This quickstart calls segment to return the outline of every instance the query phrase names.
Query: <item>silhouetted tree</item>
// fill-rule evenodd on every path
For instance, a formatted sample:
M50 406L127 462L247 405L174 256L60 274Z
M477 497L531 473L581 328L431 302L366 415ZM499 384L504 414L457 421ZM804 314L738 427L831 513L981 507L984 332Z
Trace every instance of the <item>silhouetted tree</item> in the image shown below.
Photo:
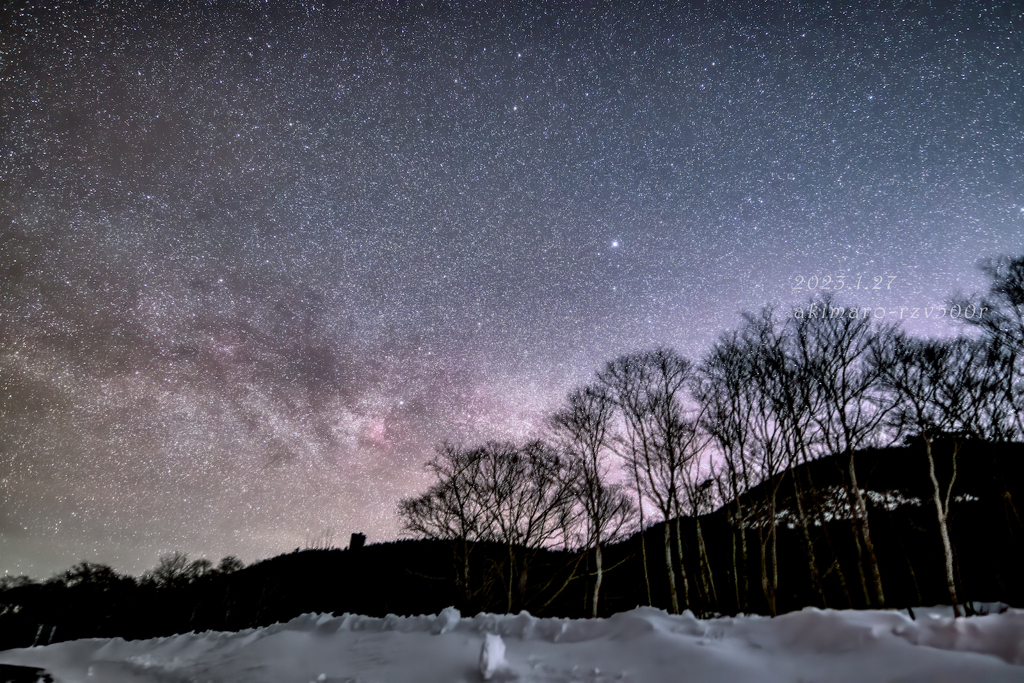
M955 584L954 559L948 521L953 486L956 482L961 436L978 434L979 420L984 404L998 388L993 377L977 370L984 366L985 342L961 337L950 340L918 340L901 333L894 337L891 344L879 350L874 359L885 386L898 396L898 406L894 414L894 425L902 432L911 432L923 442L928 463L928 474L944 553L947 585L955 614L960 617L959 602ZM937 475L933 447L936 439L948 435L952 441L951 470L948 481L942 486Z
M599 375L602 384L610 388L611 395L622 413L626 429L625 452L629 470L638 480L638 492L647 497L656 505L664 521L663 541L671 610L677 614L681 608L672 556L671 530L675 519L676 545L685 604L689 604L689 586L683 558L678 522L683 513L684 480L690 462L697 457L703 444L696 420L684 416L683 402L694 371L692 363L669 348L623 356L608 364ZM703 559L698 560L703 572Z
M848 497L853 507L855 528L855 543L860 560L858 567L862 590L868 603L884 607L885 598L877 556L871 535L867 506L855 466L855 451L871 444L877 437L887 415L894 405L882 391L879 381L880 368L869 362L874 347L886 343L895 330L891 326L874 331L870 319L858 314L858 308L839 307L830 295L820 300L820 315L816 318L805 318L796 328L797 344L807 386L811 392L811 415L816 423L826 454L841 454L846 465Z
M484 525L479 539L501 542L508 553L508 573L506 583L506 612L513 610L514 580L518 573L518 594L525 599L530 561L537 549L552 545L566 528L571 526L573 515L572 481L567 472L567 463L553 447L539 439L520 448L508 443L490 443L484 446L479 485L485 505Z
M758 516L757 524L760 546L761 584L771 615L777 614L778 571L778 493L786 472L785 467L787 463L784 442L786 434L777 414L781 383L784 379L783 370L786 364L784 342L771 308L767 306L758 314L744 313L745 324L740 331L741 353L746 363L746 378L753 392L752 409L749 414L748 428L751 442L751 460L757 472L757 480L763 483L764 505Z
M160 588L170 588L187 584L190 580L190 565L187 554L177 551L160 557L157 566L143 575L143 580L151 582Z
M134 580L120 575L108 565L83 561L73 566L58 576L66 587L71 588L82 586L91 586L102 590L121 585L126 581L134 584Z
M591 601L591 616L598 616L600 593L603 580L603 546L618 537L622 531L633 523L635 511L632 501L619 486L609 482L607 459L611 438L610 429L615 405L604 386L598 386L573 390L567 398L568 405L555 413L550 419L550 424L562 448L574 462L572 491L582 511L583 537L586 547L594 551L596 574Z
M982 261L979 266L990 282L987 293L969 298L961 296L954 297L949 306L957 309L954 319L981 330L991 343L992 363L998 362L1003 368L1002 381L998 390L1007 405L1012 407L999 415L1002 419L990 425L990 439L1024 438L1024 255L1014 257L1003 256Z
M234 556L226 556L220 560L214 571L222 575L231 574L244 568L244 563L238 558Z
M463 449L446 442L438 447L434 456L425 467L434 474L435 481L424 494L399 501L399 516L406 531L420 537L452 542L457 566L456 583L462 594L465 608L472 605L474 593L470 580L470 552L482 529L487 512L478 483L481 479L482 455L479 450Z
M520 447L508 442L490 442L477 448L461 449L444 444L428 466L438 479L423 496L401 500L399 512L406 530L423 537L457 542L461 588L468 603L473 595L469 581L469 555L471 544L480 541L502 543L507 553L507 574L504 582L505 610L512 611L516 587L520 596L525 598L529 566L536 550L554 544L562 532L572 524L573 512L572 482L567 472L568 463L554 448L542 441L535 441Z
M695 397L702 406L701 427L714 439L721 462L717 467L712 459L712 475L716 477L721 497L729 510L729 519L732 530L732 573L737 611L749 611L749 576L746 569L748 560L747 535L747 510L743 499L752 486L749 425L754 400L746 360L738 332L734 331L722 335L700 366L698 379L694 389Z

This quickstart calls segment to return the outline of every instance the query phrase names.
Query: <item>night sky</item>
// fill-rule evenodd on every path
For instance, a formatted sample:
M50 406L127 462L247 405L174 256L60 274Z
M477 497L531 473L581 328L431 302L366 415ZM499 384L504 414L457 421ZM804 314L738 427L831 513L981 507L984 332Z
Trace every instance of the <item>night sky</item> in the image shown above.
M667 345L698 361L719 334L740 324L740 310L804 302L809 285L844 282L843 300L873 307L916 333L949 334L948 320L920 319L956 291L982 290L979 258L1024 252L1024 11L1016 2L428 2L308 2L70 3L3 10L0 26L0 572L46 577L84 559L137 575L172 550L214 560L232 553L248 563L329 535L341 547L356 530L375 542L398 538L397 500L425 489L423 463L442 439L463 444L535 436L569 390L619 354Z

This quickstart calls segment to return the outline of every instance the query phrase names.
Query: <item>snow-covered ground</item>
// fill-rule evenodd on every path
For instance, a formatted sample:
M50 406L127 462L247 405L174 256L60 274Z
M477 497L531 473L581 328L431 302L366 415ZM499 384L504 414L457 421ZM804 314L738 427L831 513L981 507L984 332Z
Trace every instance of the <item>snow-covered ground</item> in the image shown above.
M916 610L917 621L896 611L837 611L809 609L775 618L745 617L698 620L688 613L677 617L653 608L642 608L596 620L538 619L524 613L513 617L484 614L464 619L451 607L436 616L371 618L362 616L303 615L287 623L243 632L189 634L144 641L86 640L0 652L0 662L45 668L57 683L202 683L415 682L506 681L749 682L986 681L1024 681L1024 610L1011 609L1002 614L953 619L946 608Z

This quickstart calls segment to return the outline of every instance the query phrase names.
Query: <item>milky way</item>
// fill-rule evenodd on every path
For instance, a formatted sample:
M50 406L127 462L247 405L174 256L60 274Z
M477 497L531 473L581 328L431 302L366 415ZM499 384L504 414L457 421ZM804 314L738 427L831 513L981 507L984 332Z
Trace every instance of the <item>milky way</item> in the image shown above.
M4 10L0 42L0 571L45 576L85 559L140 573L168 551L254 561L330 535L339 546L356 530L379 542L399 536L396 501L425 487L424 461L442 440L464 443L535 435L568 391L618 354L669 344L696 361L744 309L799 303L827 282L891 320L982 287L978 258L1024 252L1024 13L1015 2L790 3L538 2L483 3L71 3ZM947 318L904 322L920 333L949 331Z

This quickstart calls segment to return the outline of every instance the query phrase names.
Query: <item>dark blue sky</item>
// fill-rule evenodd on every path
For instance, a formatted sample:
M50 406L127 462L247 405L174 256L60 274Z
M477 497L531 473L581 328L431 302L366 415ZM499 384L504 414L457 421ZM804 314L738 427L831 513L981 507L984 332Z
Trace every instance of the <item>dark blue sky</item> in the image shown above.
M397 537L396 501L425 487L422 463L441 439L467 443L536 434L570 388L620 353L668 344L697 361L719 333L739 324L739 311L806 300L800 284L844 281L840 300L885 308L890 323L921 308L908 330L948 334L947 324L919 318L954 292L982 289L978 258L1024 252L1024 19L1016 2L776 3L538 2L489 3L61 3L4 10L0 32L0 571L46 576L84 558L137 574L168 551L252 560L292 549L329 529L342 546L352 531L365 531L371 542Z

